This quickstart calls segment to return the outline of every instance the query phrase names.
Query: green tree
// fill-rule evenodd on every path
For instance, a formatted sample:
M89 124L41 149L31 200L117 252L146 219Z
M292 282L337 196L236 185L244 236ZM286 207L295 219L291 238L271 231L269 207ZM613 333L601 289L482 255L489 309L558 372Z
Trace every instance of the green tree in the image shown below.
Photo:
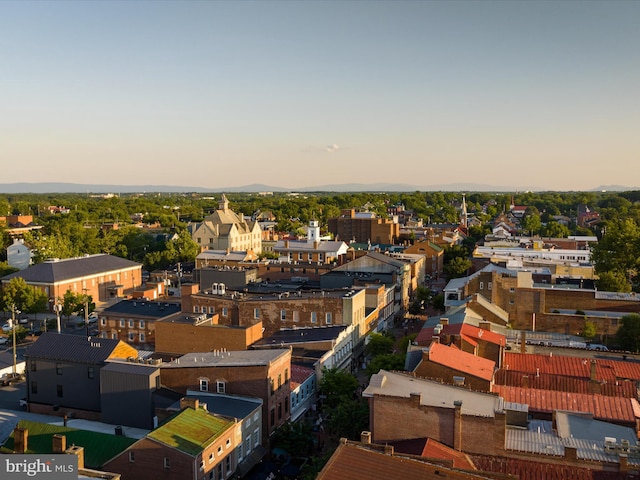
M352 400L342 402L334 409L332 410L329 422L329 426L330 432L339 437L345 437L352 440L359 440L361 432L368 429L369 425L369 410L368 403L362 399L350 399Z
M526 216L522 220L522 226L525 231L529 232L530 235L534 235L537 232L539 232L542 224L541 220L540 215L536 214L531 214Z
M6 311L10 311L12 306L25 313L30 312L35 308L41 292L36 288L26 283L23 277L14 277L2 288L2 309Z
M583 328L581 332L581 336L589 340L594 338L597 332L597 330L595 322L586 319Z
M444 265L443 270L445 274L449 279L462 277L466 275L467 271L472 267L472 262L468 258L456 257L451 260L451 261Z
M625 273L617 271L605 271L600 273L596 282L596 286L600 291L619 292L627 293L631 292L631 286Z
M592 259L595 265L596 272L599 276L605 272L615 272L616 277L622 274L628 277L634 291L638 291L637 275L640 270L640 228L634 219L627 218L623 220L615 220L606 224L602 238L592 248Z
M1 262L0 263L0 277L2 277L18 271L20 270L18 268L12 267L5 261Z
M405 366L405 361L406 353L397 353L395 354L384 354L376 356L367 366L366 371L369 376L379 372L381 369L386 370L404 370Z
M365 347L365 352L367 355L376 356L391 353L393 350L394 342L395 342L394 338L388 335L382 334L375 332L373 332L368 335L368 341Z
M548 237L557 238L565 238L569 236L570 232L568 227L555 221L550 221L544 226L543 231L543 235Z
M320 394L325 396L324 404L331 409L336 408L341 402L351 400L354 398L359 386L358 381L355 376L347 372L335 368L333 369L324 369L322 377L318 385Z
M616 342L621 349L631 351L637 353L640 349L640 314L635 313L623 316L620 320L620 325L616 335Z

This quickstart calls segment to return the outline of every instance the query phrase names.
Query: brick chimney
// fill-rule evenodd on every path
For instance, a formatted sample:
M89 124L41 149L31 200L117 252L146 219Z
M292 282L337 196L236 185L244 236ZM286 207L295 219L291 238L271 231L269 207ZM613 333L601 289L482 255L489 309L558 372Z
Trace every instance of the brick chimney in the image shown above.
M66 447L66 436L61 434L54 434L52 437L52 453L57 454L61 454L65 452L67 448Z
M180 400L180 409L183 410L187 408L192 408L195 410L197 410L199 406L199 400L196 398L182 397Z
M528 388L530 387L529 380L529 376L527 375L523 375L522 378L522 388Z
M462 401L457 399L454 403L455 412L454 413L454 433L453 437L454 445L454 449L458 451L462 451L462 418L461 411Z
M394 446L392 445L385 444L384 447L384 452L386 455L390 455L393 456L394 454Z
M72 445L72 446L68 448L65 452L67 454L74 455L77 457L78 461L78 470L80 469L84 469L84 448L80 446Z
M590 381L593 382L597 382L596 365L596 361L595 359L591 359L590 364Z
M22 428L17 426L14 430L14 449L15 453L23 454L27 451L28 447L28 429Z
M522 354L526 353L526 332L522 332L520 348Z
M439 323L444 326L448 325L449 323L449 319L447 318L440 318L440 319Z
M361 434L361 443L366 444L371 444L371 432L369 431L362 431Z

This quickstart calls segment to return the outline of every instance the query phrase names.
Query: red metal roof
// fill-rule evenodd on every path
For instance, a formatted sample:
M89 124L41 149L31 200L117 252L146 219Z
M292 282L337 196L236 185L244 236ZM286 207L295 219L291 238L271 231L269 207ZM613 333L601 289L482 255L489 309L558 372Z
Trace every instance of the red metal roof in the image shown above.
M595 419L619 423L634 424L640 416L640 408L636 399L600 395L573 393L505 386L499 385L494 385L492 391L503 397L505 401L529 405L529 411L550 413L556 410L562 410L578 412L591 412Z
M521 480L618 480L620 476L619 472L609 472L593 470L574 466L556 464L549 462L538 462L530 460L524 460L513 458L500 457L476 455L470 455L477 468L482 471L515 475Z
M443 325L440 335L462 336L465 340L473 344L473 341L483 341L503 346L506 346L506 339L504 335L494 332L482 329L473 325L461 323L451 324ZM428 345L431 343L435 327L428 327L421 330L415 340L418 345Z
M310 368L298 365L292 364L291 367L290 388L293 390L298 386L302 384L311 376L315 375L315 371Z
M515 371L532 374L545 374L560 375L569 377L590 378L590 358L586 358L555 355L525 354L510 352L506 352L503 364L506 370ZM640 363L619 360L603 359L596 359L596 377L598 381L612 383L620 379L640 380Z
M588 394L590 391L590 380L585 378L568 377L550 374L542 374L538 375L503 369L496 371L494 380L495 384L500 385L519 387L527 388L527 383L529 388ZM609 396L629 398L636 398L637 394L637 389L634 381L622 380L614 382L599 382L598 388L599 394ZM529 379L523 379L526 375Z
M428 357L429 361L443 365L460 372L469 374L479 378L491 381L493 377L495 369L495 362L463 351L455 347L448 346L434 342L429 346Z

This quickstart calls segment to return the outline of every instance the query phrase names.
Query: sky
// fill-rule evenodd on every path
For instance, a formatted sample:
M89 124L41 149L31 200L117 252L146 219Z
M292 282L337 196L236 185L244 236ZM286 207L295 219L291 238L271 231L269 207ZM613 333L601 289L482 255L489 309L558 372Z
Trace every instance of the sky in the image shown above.
M290 188L343 183L397 183L428 186L463 182L551 190L586 190L602 185L640 185L640 2L636 1L305 1L18 1L2 0L0 8L0 183L31 182L63 182L97 184L195 186L209 188L233 187L257 183Z

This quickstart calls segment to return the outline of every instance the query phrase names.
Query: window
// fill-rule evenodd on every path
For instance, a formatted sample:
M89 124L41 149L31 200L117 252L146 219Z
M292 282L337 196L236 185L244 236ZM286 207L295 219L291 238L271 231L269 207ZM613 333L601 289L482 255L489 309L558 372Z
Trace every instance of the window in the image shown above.
M511 299L510 301L509 299L509 304L512 305L515 303L513 299Z
M614 319L616 318L610 320L612 321L610 322L612 326L617 326L618 324L618 319Z
M298 254L298 260L301 261L303 260L303 254L304 253L300 252Z
M224 464L220 463L218 465L218 478L221 479L223 478L223 465Z
M312 262L313 258L313 254L312 253L308 253L308 261L311 262Z
M481 281L479 284L479 289L482 290L484 289L484 282Z
M238 462L239 462L242 460L243 456L243 444L241 441L236 449Z
M56 374L58 375L62 375L63 371L62 364L60 363L56 363Z
M199 306L195 305L194 304L193 309L194 313L199 313Z
M293 311L293 322L299 322L299 312L295 311Z
M225 448L228 449L230 448L231 444L231 440L229 439L227 439L225 444Z
M222 310L222 315L223 317L227 317L228 315L228 311L227 307L223 307Z
M315 312L311 312L310 319L311 323L316 323L317 321L317 313Z
M254 319L259 319L260 317L260 309L258 308L254 308Z
M278 420L281 420L282 418L282 404L280 401L278 404Z
M199 390L202 391L208 391L209 380L203 378L199 380Z
M58 384L56 387L57 393L57 397L62 398L63 396L63 385Z
M201 461L199 470L202 471L204 470L205 466L205 461L203 461L205 460Z
M325 316L325 323L328 325L332 324L332 313L326 313Z
M289 370L287 369L285 369L285 383L289 381Z
M119 324L120 327L124 328L125 326L125 321L124 319L120 319Z
M510 293L514 293L515 291L515 287L510 287L509 290Z
M139 322L139 327L140 329L144 329L145 327L145 321L141 320Z
M218 380L216 383L216 392L219 393L223 394L226 393L226 383L223 381Z
M30 368L32 372L36 372L37 370L37 364L35 360L31 360L30 364Z
M33 394L37 394L38 392L37 386L37 382L35 381L31 381L31 393Z
M128 333L128 340L131 342L133 342L135 337L135 334L133 332L129 332L131 333Z
M116 332L112 332L111 338L113 339L117 339L118 337Z
M219 446L217 451L217 455L220 456L222 456L223 452L223 450L222 446Z
M248 456L249 453L251 453L252 447L252 439L251 435L249 435L245 437L244 448L245 452Z
M254 446L256 446L260 445L260 429L258 428L257 427L254 431Z
M270 413L270 424L272 427L275 423L275 408L271 408Z
M164 457L163 462L164 467L165 469L169 469L170 467L170 459L168 457Z
M101 322L102 327L103 326L106 326L106 318L103 317L100 322Z
M228 476L231 472L231 462L230 464L231 459L229 455L228 455L225 460L225 468Z
M488 282L488 290L492 290L492 282Z
M323 262L324 260L324 255L323 253L319 253L318 256L318 260L319 262Z
M213 463L214 459L214 454L212 453L210 453L208 461L208 463Z
M135 452L133 451L129 451L129 462L134 463L135 461Z
M88 379L94 379L95 375L94 367L91 367L91 366L87 368L87 375Z
M215 307L211 306L209 308L209 314L215 314Z
M288 409L289 405L288 401L289 399L290 398L286 397L285 396L284 403L285 414L288 413Z
M286 310L282 309L280 313L280 315L281 321L285 321L286 319Z
M145 342L145 334L143 333L139 333L139 341L141 342Z
M282 385L282 374L278 374L278 389L280 389Z

